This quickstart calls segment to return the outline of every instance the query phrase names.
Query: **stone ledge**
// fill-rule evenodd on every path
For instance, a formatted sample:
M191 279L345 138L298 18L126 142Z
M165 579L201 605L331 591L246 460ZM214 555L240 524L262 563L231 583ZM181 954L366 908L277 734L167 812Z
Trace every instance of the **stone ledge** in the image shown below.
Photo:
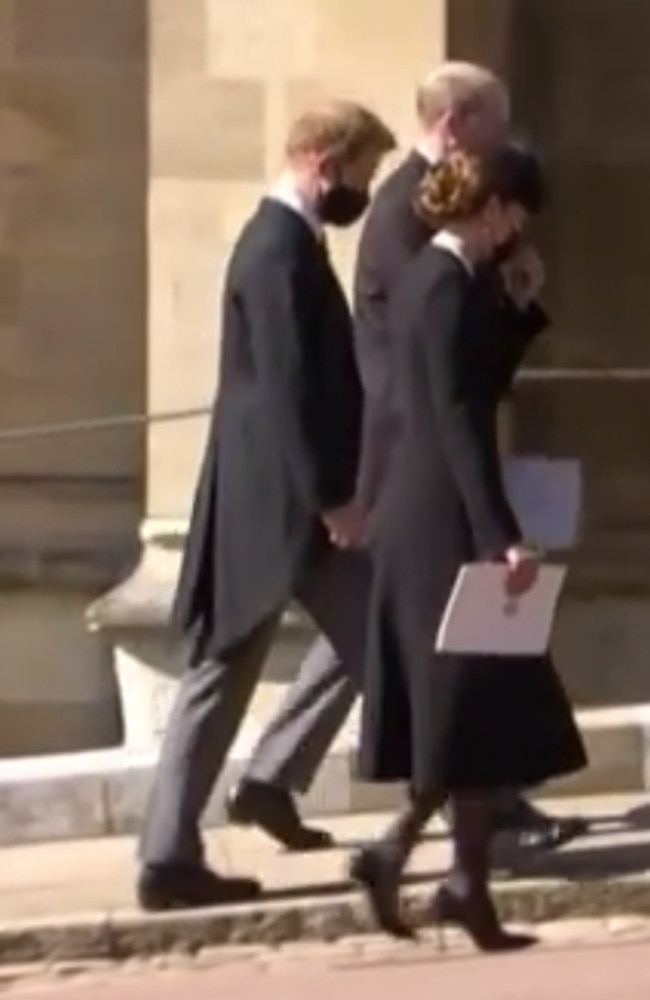
M0 846L132 834L139 830L156 759L156 752L135 753L119 747L107 750L0 761ZM591 756L591 767L575 777L549 785L544 794L559 797L645 791L650 787L650 707L596 710L578 714ZM300 806L305 817L343 816L352 814L391 811L401 799L401 788L396 785L369 785L356 781L356 725L354 714L320 769L315 784ZM225 823L224 796L243 772L260 729L249 722L244 728L210 802L205 819L206 828L217 828Z
M131 630L149 630L153 632L166 628L170 617L175 586L180 568L184 534L179 530L154 539L147 538L147 533L143 531L144 543L139 561L131 575L91 604L86 613L86 623L91 630L116 633ZM284 615L283 626L290 630L304 631L312 628L302 611L294 606Z
M3 549L0 553L0 589L8 590L32 588L81 589L91 591L96 591L109 586L127 570L137 557L137 548L131 544L79 549L27 549L23 546L18 550Z
M272 892L255 905L162 915L104 912L67 918L13 922L0 927L0 964L59 963L98 960L119 961L175 953L194 954L214 946L239 945L277 946L297 941L332 942L346 937L377 933L363 900L343 884L333 884L317 894ZM564 919L618 917L624 914L650 915L650 879L642 876L629 878L606 878L575 882L533 881L512 884L496 883L494 889L500 911L506 921L528 924L543 924ZM405 910L414 927L427 927L433 882L426 879L404 893Z
M182 551L187 535L188 522L182 519L152 519L143 523L140 530L141 549L139 561L129 576L91 604L87 611L86 619L89 629L116 632L130 630L158 630L166 628L171 612L173 596L181 565ZM630 539L616 535L599 538L598 544L587 549L579 548L572 554L567 593L567 600L647 598L650 591L650 540L644 534ZM293 606L285 617L284 627L303 630L310 627L307 618L299 608Z

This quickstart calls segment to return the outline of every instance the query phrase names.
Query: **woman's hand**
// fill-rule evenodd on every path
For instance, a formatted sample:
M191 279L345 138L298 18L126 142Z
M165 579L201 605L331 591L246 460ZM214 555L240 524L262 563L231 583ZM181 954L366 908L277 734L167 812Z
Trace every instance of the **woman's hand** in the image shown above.
M545 271L543 262L538 252L529 243L521 246L513 256L502 266L501 271L506 291L517 307L523 310L538 298L545 282Z
M539 551L524 545L516 545L508 549L505 554L507 569L505 585L506 591L509 596L516 597L522 596L534 586L538 575L541 559Z

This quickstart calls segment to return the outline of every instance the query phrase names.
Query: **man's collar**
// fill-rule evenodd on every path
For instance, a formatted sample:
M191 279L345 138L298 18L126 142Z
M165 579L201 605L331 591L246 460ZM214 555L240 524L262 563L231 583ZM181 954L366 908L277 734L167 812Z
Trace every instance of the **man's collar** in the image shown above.
M435 154L431 151L423 144L418 143L414 148L414 151L432 167L437 165L441 161L442 157L441 153Z
M301 216L310 227L319 241L324 238L323 226L312 206L308 205L298 190L290 174L284 173L272 187L268 195L271 199L281 203Z

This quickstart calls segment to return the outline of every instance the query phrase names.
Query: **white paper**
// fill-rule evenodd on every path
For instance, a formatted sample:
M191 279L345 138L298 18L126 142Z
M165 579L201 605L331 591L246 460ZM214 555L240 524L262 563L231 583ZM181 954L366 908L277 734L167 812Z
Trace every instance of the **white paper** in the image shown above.
M527 594L513 599L505 591L506 567L500 563L464 565L459 572L437 633L435 647L437 652L474 655L540 655L548 649L558 601L566 574L566 567L555 565L541 566L536 584Z
M581 463L574 459L551 459L540 456L509 456L503 462L504 482L507 494L525 539L547 550L566 550L574 545L578 536L582 501Z

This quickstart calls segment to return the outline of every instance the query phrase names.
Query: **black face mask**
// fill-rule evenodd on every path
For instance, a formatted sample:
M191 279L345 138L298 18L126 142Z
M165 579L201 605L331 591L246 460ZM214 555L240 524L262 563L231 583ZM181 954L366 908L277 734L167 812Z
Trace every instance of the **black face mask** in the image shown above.
M368 192L339 183L323 194L318 207L318 213L321 220L325 223L340 227L351 226L359 220L369 206L370 196Z
M519 235L514 235L494 249L491 259L492 263L498 266L507 262L520 246L521 238Z

